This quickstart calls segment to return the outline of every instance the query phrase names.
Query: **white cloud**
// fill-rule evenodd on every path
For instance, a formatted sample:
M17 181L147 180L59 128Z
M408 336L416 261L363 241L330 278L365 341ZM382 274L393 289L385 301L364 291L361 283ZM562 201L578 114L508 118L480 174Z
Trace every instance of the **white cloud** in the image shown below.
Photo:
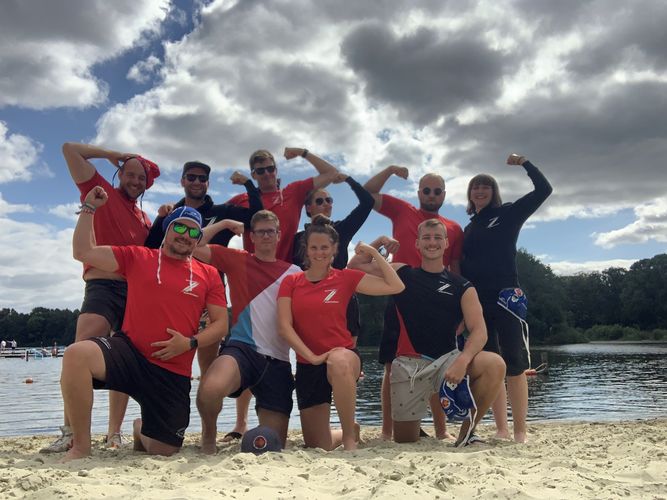
M33 209L30 205L26 204L12 204L3 199L2 193L0 191L0 217L12 213L29 213L33 211Z
M10 105L39 109L62 106L84 107L99 104L105 100L108 92L107 85L91 74L94 65L117 56L142 41L144 37L158 32L162 21L166 18L170 4L169 0L75 0L68 1L64 9L62 2L45 2L38 0L10 0L3 3L3 13L0 17L0 75L0 107Z
M138 83L146 83L150 81L157 72L160 66L161 62L157 57L151 54L146 60L140 61L133 65L128 72L127 78Z
M45 307L74 309L79 307L83 296L82 266L72 258L71 242L73 233L72 229L58 231L49 225L21 222L6 218L0 218L0 222L5 230L0 233L0 295L0 308L13 308L22 312L27 312L37 305Z
M51 214L64 219L72 221L75 223L78 219L76 212L79 211L79 203L70 203L66 204L62 204L49 208L48 211Z
M636 220L622 228L602 233L594 233L595 240L595 244L607 248L612 248L621 244L639 244L646 243L650 241L663 242L667 242L667 197L663 197L650 202L635 208Z
M34 141L28 137L20 134L10 134L6 123L0 120L0 183L9 182L18 180L23 181L28 181L32 178L33 170L42 150L42 145Z
M600 272L612 267L617 268L623 268L628 269L637 259L609 259L611 260L587 261L578 262L568 261L545 262L556 274L568 276L580 273Z

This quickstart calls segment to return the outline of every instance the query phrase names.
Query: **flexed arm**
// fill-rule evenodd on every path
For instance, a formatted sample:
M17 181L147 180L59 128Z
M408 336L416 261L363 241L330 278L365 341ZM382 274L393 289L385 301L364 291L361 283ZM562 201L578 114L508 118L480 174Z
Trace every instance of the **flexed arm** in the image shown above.
M106 203L108 196L102 187L98 186L90 191L86 196L83 203L75 229L73 237L73 255L74 259L104 271L113 272L117 271L118 267L118 263L110 246L96 246L93 225L93 219L96 209L100 207Z
M375 202L373 207L376 211L380 209L382 205L382 199L380 193L384 185L391 176L395 175L404 179L408 179L409 172L406 167L392 165L387 167L368 180L364 186L364 187L373 197Z
M288 160L301 156L314 166L319 175L313 178L314 189L321 189L332 183L338 174L338 170L332 165L330 163L304 148L286 147L284 151L284 157Z
M359 200L359 204L352 211L347 217L336 224L336 229L340 236L341 242L349 242L365 222L370 212L373 208L375 201L371 194L355 180L345 174L340 173L338 177L349 185Z
M521 165L526 171L534 186L534 190L514 202L512 206L513 210L518 213L520 220L524 221L537 210L542 203L550 196L553 191L552 187L540 170L522 155L512 153L508 158L507 165Z
M127 153L122 153L91 145L67 142L63 144L62 151L72 178L77 184L87 181L92 178L96 171L95 167L87 160L97 158L105 158L116 167L120 167L120 162L138 155Z

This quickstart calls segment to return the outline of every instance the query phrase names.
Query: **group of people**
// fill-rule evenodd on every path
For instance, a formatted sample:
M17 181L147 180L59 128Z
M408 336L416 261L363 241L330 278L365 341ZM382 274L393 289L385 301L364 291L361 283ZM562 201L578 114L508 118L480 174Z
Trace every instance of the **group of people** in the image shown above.
M502 204L497 183L489 175L474 176L468 188L470 223L465 229L438 213L445 200L445 180L438 174L428 174L419 179L419 208L380 191L391 175L408 178L408 169L391 165L362 185L307 149L285 148L285 159L304 158L318 171L316 176L281 187L275 157L266 150L254 151L249 160L251 179L237 171L230 180L247 191L217 205L207 193L211 167L195 160L184 164L181 181L186 197L173 205L164 205L152 225L141 207L141 197L159 175L159 166L143 157L67 142L62 150L82 202L73 238L73 257L84 264L85 295L77 325L75 342L64 354L61 382L66 416L61 436L43 452L66 452L65 461L90 455L90 428L93 388L111 390L107 447L123 445L120 431L129 395L139 403L142 417L133 424L135 449L168 456L180 449L189 422L191 369L195 351L202 371L196 403L202 420L201 451L216 452L217 420L225 397L237 398L237 423L226 439L244 434L249 401L254 394L259 424L271 428L285 445L295 389L306 447L356 449L360 427L355 423L356 385L361 372L361 359L355 345L360 326L357 293L389 296L379 361L386 365L382 391L383 435L398 442L417 441L430 402L437 438L449 438L438 394L440 386L468 383L477 408L472 418L462 425L455 445L463 446L475 441L474 427L492 405L499 437L509 437L504 378L506 373L516 441L526 440L527 387L524 372L530 365L526 322L509 306L508 291L523 298L516 273L516 241L522 225L552 191L541 172L521 155L510 155L507 164L524 166L535 189L514 203ZM347 246L373 209L392 220L392 237L381 236L370 244L359 243L350 261ZM360 202L343 220L332 221L333 199L326 188L330 183L348 183ZM90 162L92 158L106 158L117 167L119 185L115 189ZM243 235L244 251L226 247L233 235ZM334 401L342 429L331 429L330 413ZM223 275L229 287L232 308L229 326ZM310 218L303 231L297 232L303 207ZM297 367L293 376L288 349L296 351Z

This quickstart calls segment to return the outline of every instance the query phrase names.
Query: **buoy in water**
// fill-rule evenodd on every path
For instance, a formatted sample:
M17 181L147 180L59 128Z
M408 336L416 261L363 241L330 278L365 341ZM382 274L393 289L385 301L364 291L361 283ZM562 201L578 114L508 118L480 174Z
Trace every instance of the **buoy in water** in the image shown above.
M34 382L32 378L29 377L25 379L25 383L28 384L32 384Z

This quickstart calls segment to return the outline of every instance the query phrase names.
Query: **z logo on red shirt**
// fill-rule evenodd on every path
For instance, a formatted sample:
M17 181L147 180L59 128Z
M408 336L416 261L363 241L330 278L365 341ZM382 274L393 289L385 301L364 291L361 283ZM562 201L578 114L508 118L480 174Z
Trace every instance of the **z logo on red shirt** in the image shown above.
M327 296L324 298L323 302L326 303L338 303L340 302L336 300L332 300L334 296L337 292L337 289L333 289L331 290L325 290L325 292L329 292Z
M192 292L199 284L199 283L195 281L191 281L189 285L185 287L182 291L182 293L196 297L198 297L199 296Z

